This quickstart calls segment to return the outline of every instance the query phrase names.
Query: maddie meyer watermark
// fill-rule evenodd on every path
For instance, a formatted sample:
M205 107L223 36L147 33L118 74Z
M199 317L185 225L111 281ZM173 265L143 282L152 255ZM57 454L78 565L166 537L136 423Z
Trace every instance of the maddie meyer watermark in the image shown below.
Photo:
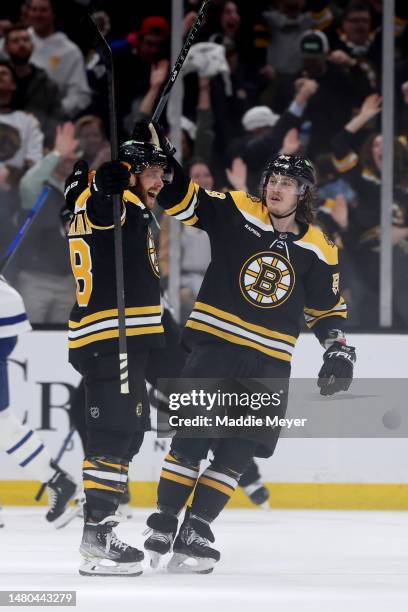
M159 419L165 420L168 430L178 431L189 437L202 436L213 437L226 437L236 435L238 431L258 430L269 431L279 428L300 428L306 426L307 418L287 417L285 413L287 401L287 381L269 381L252 379L216 380L180 380L167 382L161 389L162 409Z

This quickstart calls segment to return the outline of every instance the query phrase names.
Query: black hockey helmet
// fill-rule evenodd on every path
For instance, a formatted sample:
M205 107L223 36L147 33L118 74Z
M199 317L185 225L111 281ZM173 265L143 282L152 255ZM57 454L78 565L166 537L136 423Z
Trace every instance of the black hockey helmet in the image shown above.
M171 183L173 173L167 157L160 148L151 143L132 140L128 140L121 145L119 149L119 161L127 163L130 167L130 171L136 174L140 174L145 168L152 166L161 166L164 170L163 183Z
M262 175L260 188L262 198L264 198L265 189L271 175L274 174L278 174L292 178L298 181L299 185L304 188L300 191L300 195L303 195L306 187L312 188L316 181L315 171L311 162L305 157L297 155L285 155L281 154L268 161L265 167Z

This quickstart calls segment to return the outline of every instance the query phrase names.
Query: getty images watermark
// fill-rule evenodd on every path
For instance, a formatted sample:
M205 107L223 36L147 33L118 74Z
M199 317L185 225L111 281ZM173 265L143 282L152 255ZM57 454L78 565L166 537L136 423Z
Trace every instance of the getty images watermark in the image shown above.
M218 388L211 390L203 388L189 388L188 390L172 391L166 395L168 411L167 416L167 423L170 428L178 430L197 430L208 435L210 429L215 437L222 431L225 436L226 430L244 428L260 428L264 429L285 428L289 429L294 428L304 427L307 422L308 418L294 418L285 416L287 391L282 389L272 391L247 389L241 380L241 390L226 390ZM264 383L255 383L262 389L266 388ZM225 381L223 387L229 385ZM251 387L255 386L252 380Z

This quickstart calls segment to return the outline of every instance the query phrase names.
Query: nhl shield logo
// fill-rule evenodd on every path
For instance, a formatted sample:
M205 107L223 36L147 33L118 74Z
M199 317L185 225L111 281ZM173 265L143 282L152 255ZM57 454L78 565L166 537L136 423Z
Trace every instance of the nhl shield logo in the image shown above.
M263 308L273 308L279 306L288 299L293 289L295 281L295 276L293 268L289 261L281 255L266 251L255 254L246 261L241 270L239 282L241 291L246 300L256 307Z
M99 418L99 413L100 415L99 408L95 406L94 407L93 405L90 409L90 416L93 418Z

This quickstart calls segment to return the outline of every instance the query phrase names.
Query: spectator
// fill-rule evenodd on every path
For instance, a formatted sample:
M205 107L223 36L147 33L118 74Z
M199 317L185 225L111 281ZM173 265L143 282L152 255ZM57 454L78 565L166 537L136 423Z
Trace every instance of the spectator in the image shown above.
M361 129L378 114L381 108L381 98L374 93L364 101L359 113L346 124L333 140L334 162L337 171L350 183L358 198L358 207L349 209L349 217L343 228L348 230L348 243L352 251L355 268L359 275L361 286L364 290L361 300L363 304L369 303L370 307L364 314L364 321L367 326L378 325L379 271L379 257L380 235L382 146L382 135L374 132L369 136L358 155L355 149L356 136ZM395 322L406 327L408 323L408 182L407 178L408 164L408 151L405 139L395 139L394 188L392 214L393 231L394 285L394 304Z
M35 117L23 111L17 110L13 110L13 98L17 87L14 70L8 62L4 61L0 61L0 119L1 123L14 127L18 133L20 141L20 145L16 152L7 161L7 171L16 182L28 167L42 158L43 148L43 135L38 122Z
M64 116L61 104L61 99L57 85L48 77L45 71L32 64L30 60L33 50L33 44L26 26L21 24L16 24L9 29L5 36L4 49L8 56L16 74L16 81L17 87L14 98L14 104L16 108L34 114L39 121L47 142L54 142L56 124Z
M131 111L128 116L124 118L124 126L128 134L131 134L135 122L139 121L146 118L150 119L153 114L156 102L157 102L162 88L168 76L169 66L169 62L165 59L161 59L156 64L152 64L150 68L150 75L149 88L142 99L138 98L134 100L131 106Z
M21 145L19 133L17 129L9 125L1 123L1 114L0 116L0 256L3 255L12 237L15 226L14 221L16 211L18 207L18 196L16 186L12 180L12 174L10 166L7 164L8 160L14 157Z
M246 133L243 137L232 143L229 149L229 160L238 157L242 158L248 169L248 188L251 193L257 193L261 169L269 158L281 151L289 154L295 153L300 146L299 140L293 132L293 128L299 129L302 122L302 116L310 100L316 93L318 86L315 81L303 78L298 92L286 111L280 117L265 106L258 106L247 111L242 120ZM295 145L288 149L284 146L285 138L289 132L289 141L294 136Z
M81 156L93 170L97 170L101 164L111 159L111 153L110 144L107 139L103 123L99 117L92 115L86 115L77 120L75 125L76 131L76 138L78 139L81 152Z
M347 66L338 64L330 60L330 54L327 36L321 31L309 31L304 33L301 39L301 48L304 59L302 72L300 76L315 80L319 86L317 93L310 101L304 114L304 120L311 122L310 140L307 153L313 159L320 154L330 152L330 139L344 124L350 116L354 109L359 108L366 96L372 91L365 73L358 64Z
M343 65L347 65L354 66L357 62L365 72L372 88L375 89L379 87L381 68L381 30L373 28L372 16L370 5L360 0L352 0L347 6L342 16L340 28L333 33L331 37L331 47L334 52L331 59Z
M65 181L71 172L73 164L77 159L78 142L75 138L75 126L71 123L67 123L57 128L54 149L26 173L20 184L21 202L22 208L26 210L30 208L46 183L52 188L47 199L18 254L19 267L20 271L17 278L18 287L24 298L30 320L35 323L66 323L75 298L75 284L71 272L65 234L61 225L60 212L65 207L64 188Z
M279 0L277 9L269 10L264 13L264 18L269 28L270 39L267 51L267 59L268 73L272 78L278 75L295 75L301 69L302 59L299 43L303 32L313 27L314 23L311 13L304 12L305 6L305 0Z
M148 91L151 83L151 68L163 59L169 58L170 25L164 17L158 16L152 16L143 20L139 31L130 33L127 38L128 45L114 49L115 64L117 80L120 84L121 90L118 112L120 118L127 116L131 110L138 111L141 102ZM128 77L134 75L132 79Z
M91 92L87 81L83 55L78 47L62 32L56 31L55 24L56 17L52 0L27 0L27 19L30 26L29 30L34 46L34 51L31 57L32 63L45 70L49 77L58 85L62 100L62 106L65 114L72 118L88 107L91 101Z

